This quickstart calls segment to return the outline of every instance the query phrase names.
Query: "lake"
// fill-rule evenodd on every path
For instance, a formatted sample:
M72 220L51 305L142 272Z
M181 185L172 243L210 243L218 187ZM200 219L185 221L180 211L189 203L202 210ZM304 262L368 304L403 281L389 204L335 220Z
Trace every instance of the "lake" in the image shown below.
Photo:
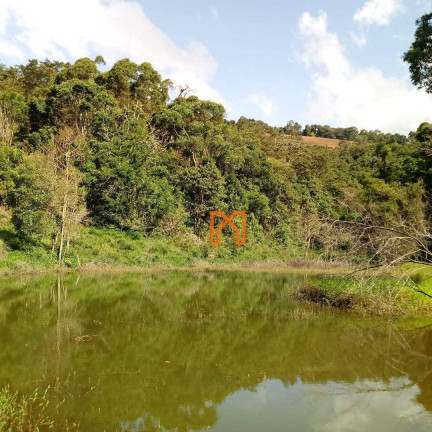
M356 316L292 300L291 288L305 283L305 275L167 272L160 274L142 274L54 275L31 278L3 278L0 282L0 387L10 383L11 389L29 392L36 388L48 390L50 416L55 420L56 430L105 431L213 431L217 432L356 431L432 431L432 319L394 321Z

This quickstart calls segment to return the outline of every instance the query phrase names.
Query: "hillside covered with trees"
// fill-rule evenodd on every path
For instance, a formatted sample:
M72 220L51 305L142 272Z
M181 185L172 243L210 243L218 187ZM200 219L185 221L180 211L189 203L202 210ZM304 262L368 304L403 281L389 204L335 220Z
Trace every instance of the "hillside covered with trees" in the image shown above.
M114 248L127 250L120 240L125 237L144 243L163 238L167 244L179 241L181 251L190 248L195 252L187 259L208 259L224 253L232 257L243 254L250 259L272 258L272 252L280 259L296 256L318 255L328 259L378 256L373 240L385 241L383 231L358 232L359 224L425 232L430 218L429 198L432 186L431 167L432 125L423 124L408 138L398 134L314 125L303 128L292 120L283 128L272 127L260 121L243 118L228 122L222 105L180 92L179 97L169 98L177 90L148 63L136 64L126 58L102 72L104 60L99 57L94 60L83 58L73 63L31 60L25 65L0 68L0 255L4 263L13 260L20 262L30 257L74 266L83 264L83 250L97 243L94 237L102 236L104 242L115 240ZM209 213L212 209L225 212L246 211L248 239L247 248L236 248L228 235L221 250L209 249ZM347 140L336 149L313 147L302 142L301 134ZM139 257L134 263L146 264L164 251ZM397 242L397 250L389 246L389 253L397 253L408 245Z

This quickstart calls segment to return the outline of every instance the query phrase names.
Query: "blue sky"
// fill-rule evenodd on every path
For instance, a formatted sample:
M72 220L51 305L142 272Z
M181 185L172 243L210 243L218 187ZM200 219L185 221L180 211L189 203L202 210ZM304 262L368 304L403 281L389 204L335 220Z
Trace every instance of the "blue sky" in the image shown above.
M120 58L128 57L137 62L150 61L164 76L169 77L177 84L188 84L198 96L222 102L227 109L227 117L236 119L241 115L263 120L274 125L282 125L292 118L302 124L317 123L407 133L423 121L432 121L432 97L410 85L407 65L401 61L402 54L410 47L415 29L415 19L432 10L432 0L313 0L293 1L271 0L67 0L2 0L0 6L0 59L3 64L17 64L29 58L53 58L72 61L79 57L102 54L110 65Z

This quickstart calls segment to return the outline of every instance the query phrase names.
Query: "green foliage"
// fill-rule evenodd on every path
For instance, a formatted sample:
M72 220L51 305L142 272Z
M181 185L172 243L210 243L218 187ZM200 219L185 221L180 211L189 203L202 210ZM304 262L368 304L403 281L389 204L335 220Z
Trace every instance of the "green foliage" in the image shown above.
M49 403L46 395L47 391L39 396L37 389L29 395L21 395L16 392L12 392L9 387L5 387L0 392L0 430L6 432L41 432L53 429L54 423L46 414Z
M84 132L89 128L97 114L102 111L108 110L116 105L115 99L111 97L105 89L91 80L81 80L76 78L72 78L54 86L51 91L47 103L47 107L55 125L67 125L71 127L76 127L79 131Z
M133 106L137 113L150 114L158 111L164 107L169 98L168 92L171 85L170 80L163 80L158 72L148 63L136 64L127 59L123 59L115 63L111 69L103 76L103 81L108 89L113 92L114 96L122 106Z
M417 28L415 34L415 39L410 48L403 56L403 60L408 63L412 82L419 88L424 88L427 93L432 93L432 74L431 51L430 41L432 34L432 24L431 26L432 13L424 15L416 21Z
M282 132L285 134L292 136L298 136L302 135L302 128L300 124L291 120L286 124L286 126L282 128Z
M87 199L87 205L95 222L104 225L113 225L120 228L153 229L158 226L163 217L177 206L177 201L174 188L170 180L170 175L164 163L163 154L159 144L144 131L138 140L135 135L131 136L126 132L106 142L102 142L94 140L89 143L89 155L82 168L85 175L84 182L88 190Z
M334 128L327 125L318 125L314 124L312 125L306 125L302 133L304 136L308 136L332 139L338 139L344 141L363 142L361 143L369 142L374 143L379 142L404 144L408 142L408 140L406 136L396 133L397 134L384 133L379 130L370 130L370 131L363 129L360 131L355 127L353 126L345 128Z
M52 232L55 222L51 216L49 210L51 203L51 192L47 169L46 162L38 153L30 156L24 156L22 163L18 164L11 174L13 187L8 190L7 199L7 203L12 210L12 221L18 233L24 236L40 238Z
M180 238L191 236L199 242L208 241L209 213L215 209L230 214L235 211L247 211L247 240L258 256L268 256L268 247L292 251L301 247L306 254L321 253L330 258L348 252L355 242L347 233L330 228L328 220L342 220L380 223L393 228L401 223L423 224L429 213L425 192L429 192L432 182L430 155L431 134L429 125L424 123L410 139L398 134L308 124L303 131L298 123L290 120L284 128L271 127L263 122L242 117L237 121L225 121L225 110L222 105L192 96L169 100L170 81L165 79L148 63L136 64L127 59L120 60L105 72L98 70L104 59L78 59L74 64L32 60L26 65L0 69L0 112L6 120L0 152L0 203L10 215L16 233L27 242L20 245L28 252L12 247L7 260L25 261L37 255L49 266L53 255L65 253L65 263L72 266L80 265L71 251L80 255L71 243L81 243L82 226L136 233L140 236ZM254 253L246 248L235 248L228 227L224 232L223 244L215 255L225 254L231 259L253 259ZM345 142L336 149L309 146L301 140L300 134L339 139ZM192 248L195 259L211 257L215 252ZM127 258L129 265L153 261L149 252L143 259ZM123 262L121 255L115 257L107 262ZM192 260L192 255L178 260L183 264Z

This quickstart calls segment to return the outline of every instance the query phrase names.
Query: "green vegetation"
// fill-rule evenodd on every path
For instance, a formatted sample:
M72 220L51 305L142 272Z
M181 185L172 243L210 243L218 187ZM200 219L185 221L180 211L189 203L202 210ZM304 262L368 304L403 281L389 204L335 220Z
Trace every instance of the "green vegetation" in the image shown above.
M408 63L412 81L418 88L424 88L428 93L432 93L432 67L430 53L430 38L432 34L432 24L431 26L432 13L424 15L416 21L417 28L415 34L415 40L408 51L403 55L403 60Z
M170 101L174 88L148 63L136 64L127 59L120 60L108 70L101 72L102 57L80 59L73 63L31 60L25 65L0 69L0 273L59 266L76 268L94 265L149 266L153 265L188 266L201 260L211 264L276 260L283 264L295 258L317 258L330 261L345 260L375 264L389 262L401 256L424 261L426 252L416 246L428 237L430 214L432 125L423 124L409 138L396 134L314 125L304 128L291 120L284 128L271 127L263 122L241 118L237 122L225 120L224 106L186 95L185 91ZM247 212L247 248L236 248L227 227L221 248L209 248L209 213L214 210L226 212L243 211ZM337 149L314 147L302 142L300 134L333 137L345 140ZM381 228L389 228L409 234L397 237Z
M294 299L320 305L328 308L349 311L361 315L374 315L386 317L410 316L414 317L427 316L432 312L432 306L429 298L423 294L413 289L407 289L407 283L402 281L393 275L377 277L355 279L349 278L343 279L336 277L332 278L326 277L316 277L307 283L296 288L292 294ZM415 273L413 278L417 283L410 288L418 288L430 293L432 278L423 279L420 273Z
M38 390L33 391L30 395L19 395L18 392L12 392L8 386L0 390L0 430L4 432L39 432L52 430L54 423L45 414L49 404L46 391L39 396Z
M146 268L155 267L209 267L213 265L221 265L246 264L258 261L266 261L271 260L272 264L287 265L280 258L282 254L287 253L287 248L277 244L272 245L267 243L257 244L253 247L249 245L245 248L239 248L223 246L212 249L208 242L191 235L178 236L174 238L168 238L160 234L149 236L134 231L124 232L112 229L103 229L82 227L80 234L75 240L72 247L63 255L63 267L71 269L82 269L140 267ZM54 269L58 264L56 255L42 243L24 241L9 231L4 230L0 234L6 238L6 243L16 249L9 249L6 258L0 260L0 273L26 273Z
M356 142L361 143L375 143L379 142L384 144L391 144L395 143L402 144L406 144L410 141L405 135L397 134L385 133L379 130L370 131L363 129L359 131L356 127L340 128L333 128L327 125L318 125L314 124L312 125L306 125L302 132L294 135L310 136ZM283 129L284 133L289 133L290 129L288 126ZM410 139L414 138L416 134L411 134Z

